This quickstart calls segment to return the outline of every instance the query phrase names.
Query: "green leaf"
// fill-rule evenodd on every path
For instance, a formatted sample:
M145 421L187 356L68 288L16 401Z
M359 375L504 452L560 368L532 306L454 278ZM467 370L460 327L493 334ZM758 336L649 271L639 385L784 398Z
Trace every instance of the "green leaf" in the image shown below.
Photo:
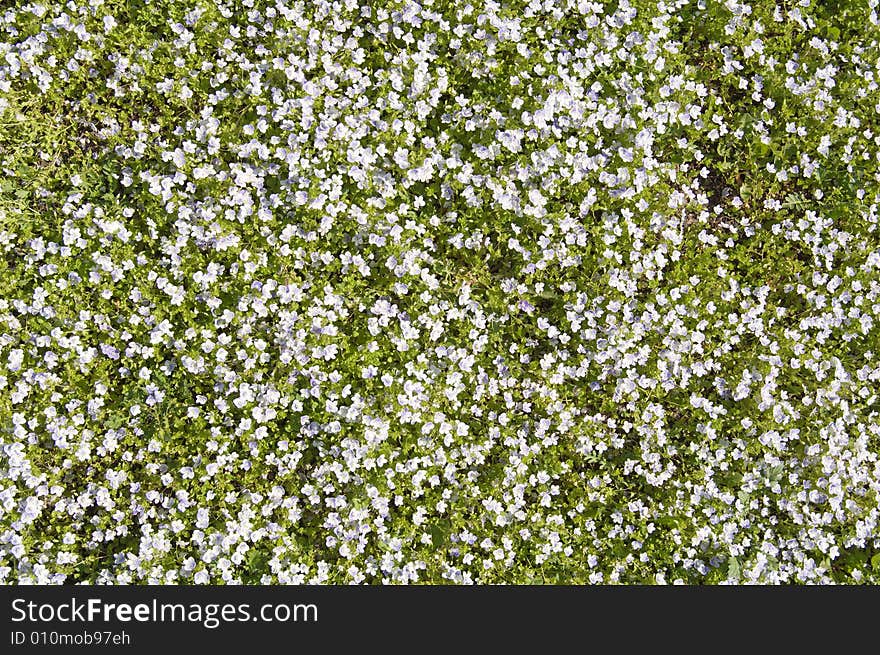
M872 569L876 571L880 571L880 551L871 557L871 563Z
M784 467L782 465L778 465L771 468L768 473L769 479L773 482L778 482L782 477L784 471Z
M269 553L256 549L252 549L248 557L248 566L251 573L259 573L264 571L268 567L268 563L271 557Z
M447 540L447 535L451 530L451 523L447 520L441 519L429 528L429 532L431 536L432 542L435 547L441 546Z
M739 580L741 574L741 570L740 565L736 557L731 557L728 561L728 577L735 580Z

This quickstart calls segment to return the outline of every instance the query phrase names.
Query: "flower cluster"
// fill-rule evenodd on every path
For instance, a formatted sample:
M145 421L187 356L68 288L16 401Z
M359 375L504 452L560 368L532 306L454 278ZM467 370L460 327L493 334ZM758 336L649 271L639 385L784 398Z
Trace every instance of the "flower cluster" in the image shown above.
M0 575L2 583L836 583L880 582L880 33L878 1L600 0L14 0L0 9Z

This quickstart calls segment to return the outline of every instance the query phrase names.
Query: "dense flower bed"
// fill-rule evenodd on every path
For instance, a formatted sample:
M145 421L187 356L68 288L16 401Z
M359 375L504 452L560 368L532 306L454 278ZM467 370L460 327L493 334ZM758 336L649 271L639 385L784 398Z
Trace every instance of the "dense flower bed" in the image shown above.
M880 582L880 326L880 57L877 0L664 0L485 2L478 0L76 0L2 3L0 26L0 581L7 583L387 583Z

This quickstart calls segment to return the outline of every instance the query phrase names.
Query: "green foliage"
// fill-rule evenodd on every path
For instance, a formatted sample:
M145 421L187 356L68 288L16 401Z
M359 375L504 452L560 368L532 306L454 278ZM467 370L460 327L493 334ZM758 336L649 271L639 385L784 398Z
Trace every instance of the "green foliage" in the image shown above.
M236 583L875 583L880 581L880 428L877 399L880 306L878 29L875 2L658 1L465 3L109 0L87 3L5 3L0 21L0 582Z

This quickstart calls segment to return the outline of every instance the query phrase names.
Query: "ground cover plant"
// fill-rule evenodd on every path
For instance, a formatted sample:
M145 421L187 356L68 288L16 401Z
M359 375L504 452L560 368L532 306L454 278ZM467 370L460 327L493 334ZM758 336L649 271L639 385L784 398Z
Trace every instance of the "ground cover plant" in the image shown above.
M0 11L0 582L19 583L875 583L880 581L880 418L878 414L880 286L880 32L877 0L616 0L421 0L72 0L68 3L5 1Z

